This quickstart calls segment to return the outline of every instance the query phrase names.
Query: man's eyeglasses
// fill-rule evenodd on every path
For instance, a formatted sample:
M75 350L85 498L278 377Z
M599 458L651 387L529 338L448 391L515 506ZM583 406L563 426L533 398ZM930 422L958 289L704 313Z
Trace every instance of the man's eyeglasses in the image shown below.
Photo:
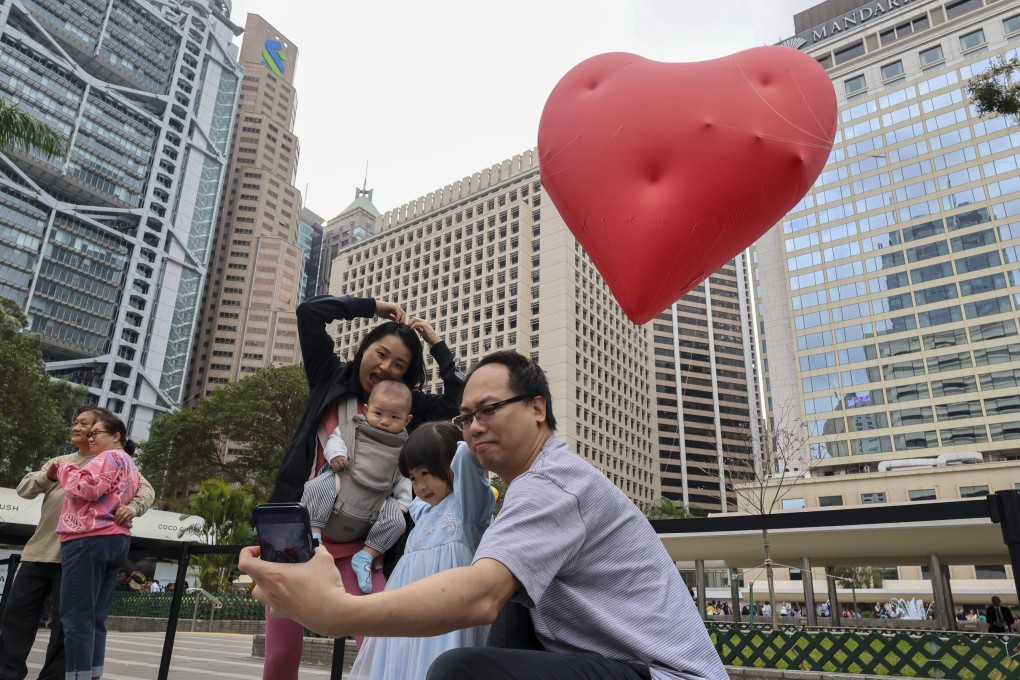
M519 395L514 397L482 406L472 413L458 416L452 419L452 423L459 429L463 431L468 429L476 418L481 423L487 422L497 411L505 406L521 401L533 398L536 395Z
M88 440L95 440L98 434L110 434L110 431L92 430L88 436Z

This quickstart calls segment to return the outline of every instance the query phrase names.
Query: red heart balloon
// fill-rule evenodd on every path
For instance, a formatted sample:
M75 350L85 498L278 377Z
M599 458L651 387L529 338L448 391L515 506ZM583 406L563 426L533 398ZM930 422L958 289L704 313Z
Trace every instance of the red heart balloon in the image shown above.
M804 196L824 167L838 126L835 95L829 76L813 57L793 49L779 46L755 48L715 60L693 63L661 63L624 53L603 54L584 61L564 76L553 90L542 113L538 141L541 181L556 208L610 287L629 319L642 325L684 295L773 226Z

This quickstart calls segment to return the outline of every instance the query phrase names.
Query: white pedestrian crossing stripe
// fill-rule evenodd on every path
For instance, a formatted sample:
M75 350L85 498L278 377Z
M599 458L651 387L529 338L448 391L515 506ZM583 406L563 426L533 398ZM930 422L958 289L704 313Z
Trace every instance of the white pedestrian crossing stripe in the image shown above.
M251 656L252 636L184 633L180 632L176 635L169 676L170 680L190 680L203 677L215 677L219 680L259 680L262 672L262 660ZM151 680L157 676L162 656L164 633L133 633L110 631L108 634L104 680ZM28 661L29 675L34 677L41 668L49 638L48 631L42 628L38 634ZM301 678L329 677L330 668L322 666L302 665L300 673Z

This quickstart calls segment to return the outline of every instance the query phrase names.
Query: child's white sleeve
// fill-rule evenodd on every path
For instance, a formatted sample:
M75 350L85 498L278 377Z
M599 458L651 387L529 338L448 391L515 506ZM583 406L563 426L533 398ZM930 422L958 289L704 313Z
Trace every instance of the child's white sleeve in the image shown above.
M336 427L330 435L324 448L324 459L328 462L339 456L346 458L348 457L347 451L347 447L343 439L340 427Z
M400 476L391 489L391 496L396 502L402 512L407 512L412 499L412 487L410 479Z

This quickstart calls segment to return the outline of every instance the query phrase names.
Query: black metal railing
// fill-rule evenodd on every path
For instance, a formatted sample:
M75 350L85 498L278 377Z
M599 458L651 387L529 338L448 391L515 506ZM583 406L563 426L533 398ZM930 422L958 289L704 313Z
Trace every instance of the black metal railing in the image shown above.
M233 545L217 546L186 542L178 544L177 569L172 592L167 589L162 592L128 591L115 593L111 615L166 620L166 628L157 680L168 680L178 625L182 614L182 608L195 619L196 611L197 593L188 593L187 574L193 557L204 555L233 555L235 563L243 546ZM214 594L221 606L215 610L218 621L245 621L260 622L265 620L265 609L246 589L240 592L218 592ZM0 600L1 614L12 588L21 559L15 554L0 560L0 568L7 566L7 575ZM334 641L332 661L331 680L341 680L347 641L342 639ZM160 558L170 558L163 550Z

